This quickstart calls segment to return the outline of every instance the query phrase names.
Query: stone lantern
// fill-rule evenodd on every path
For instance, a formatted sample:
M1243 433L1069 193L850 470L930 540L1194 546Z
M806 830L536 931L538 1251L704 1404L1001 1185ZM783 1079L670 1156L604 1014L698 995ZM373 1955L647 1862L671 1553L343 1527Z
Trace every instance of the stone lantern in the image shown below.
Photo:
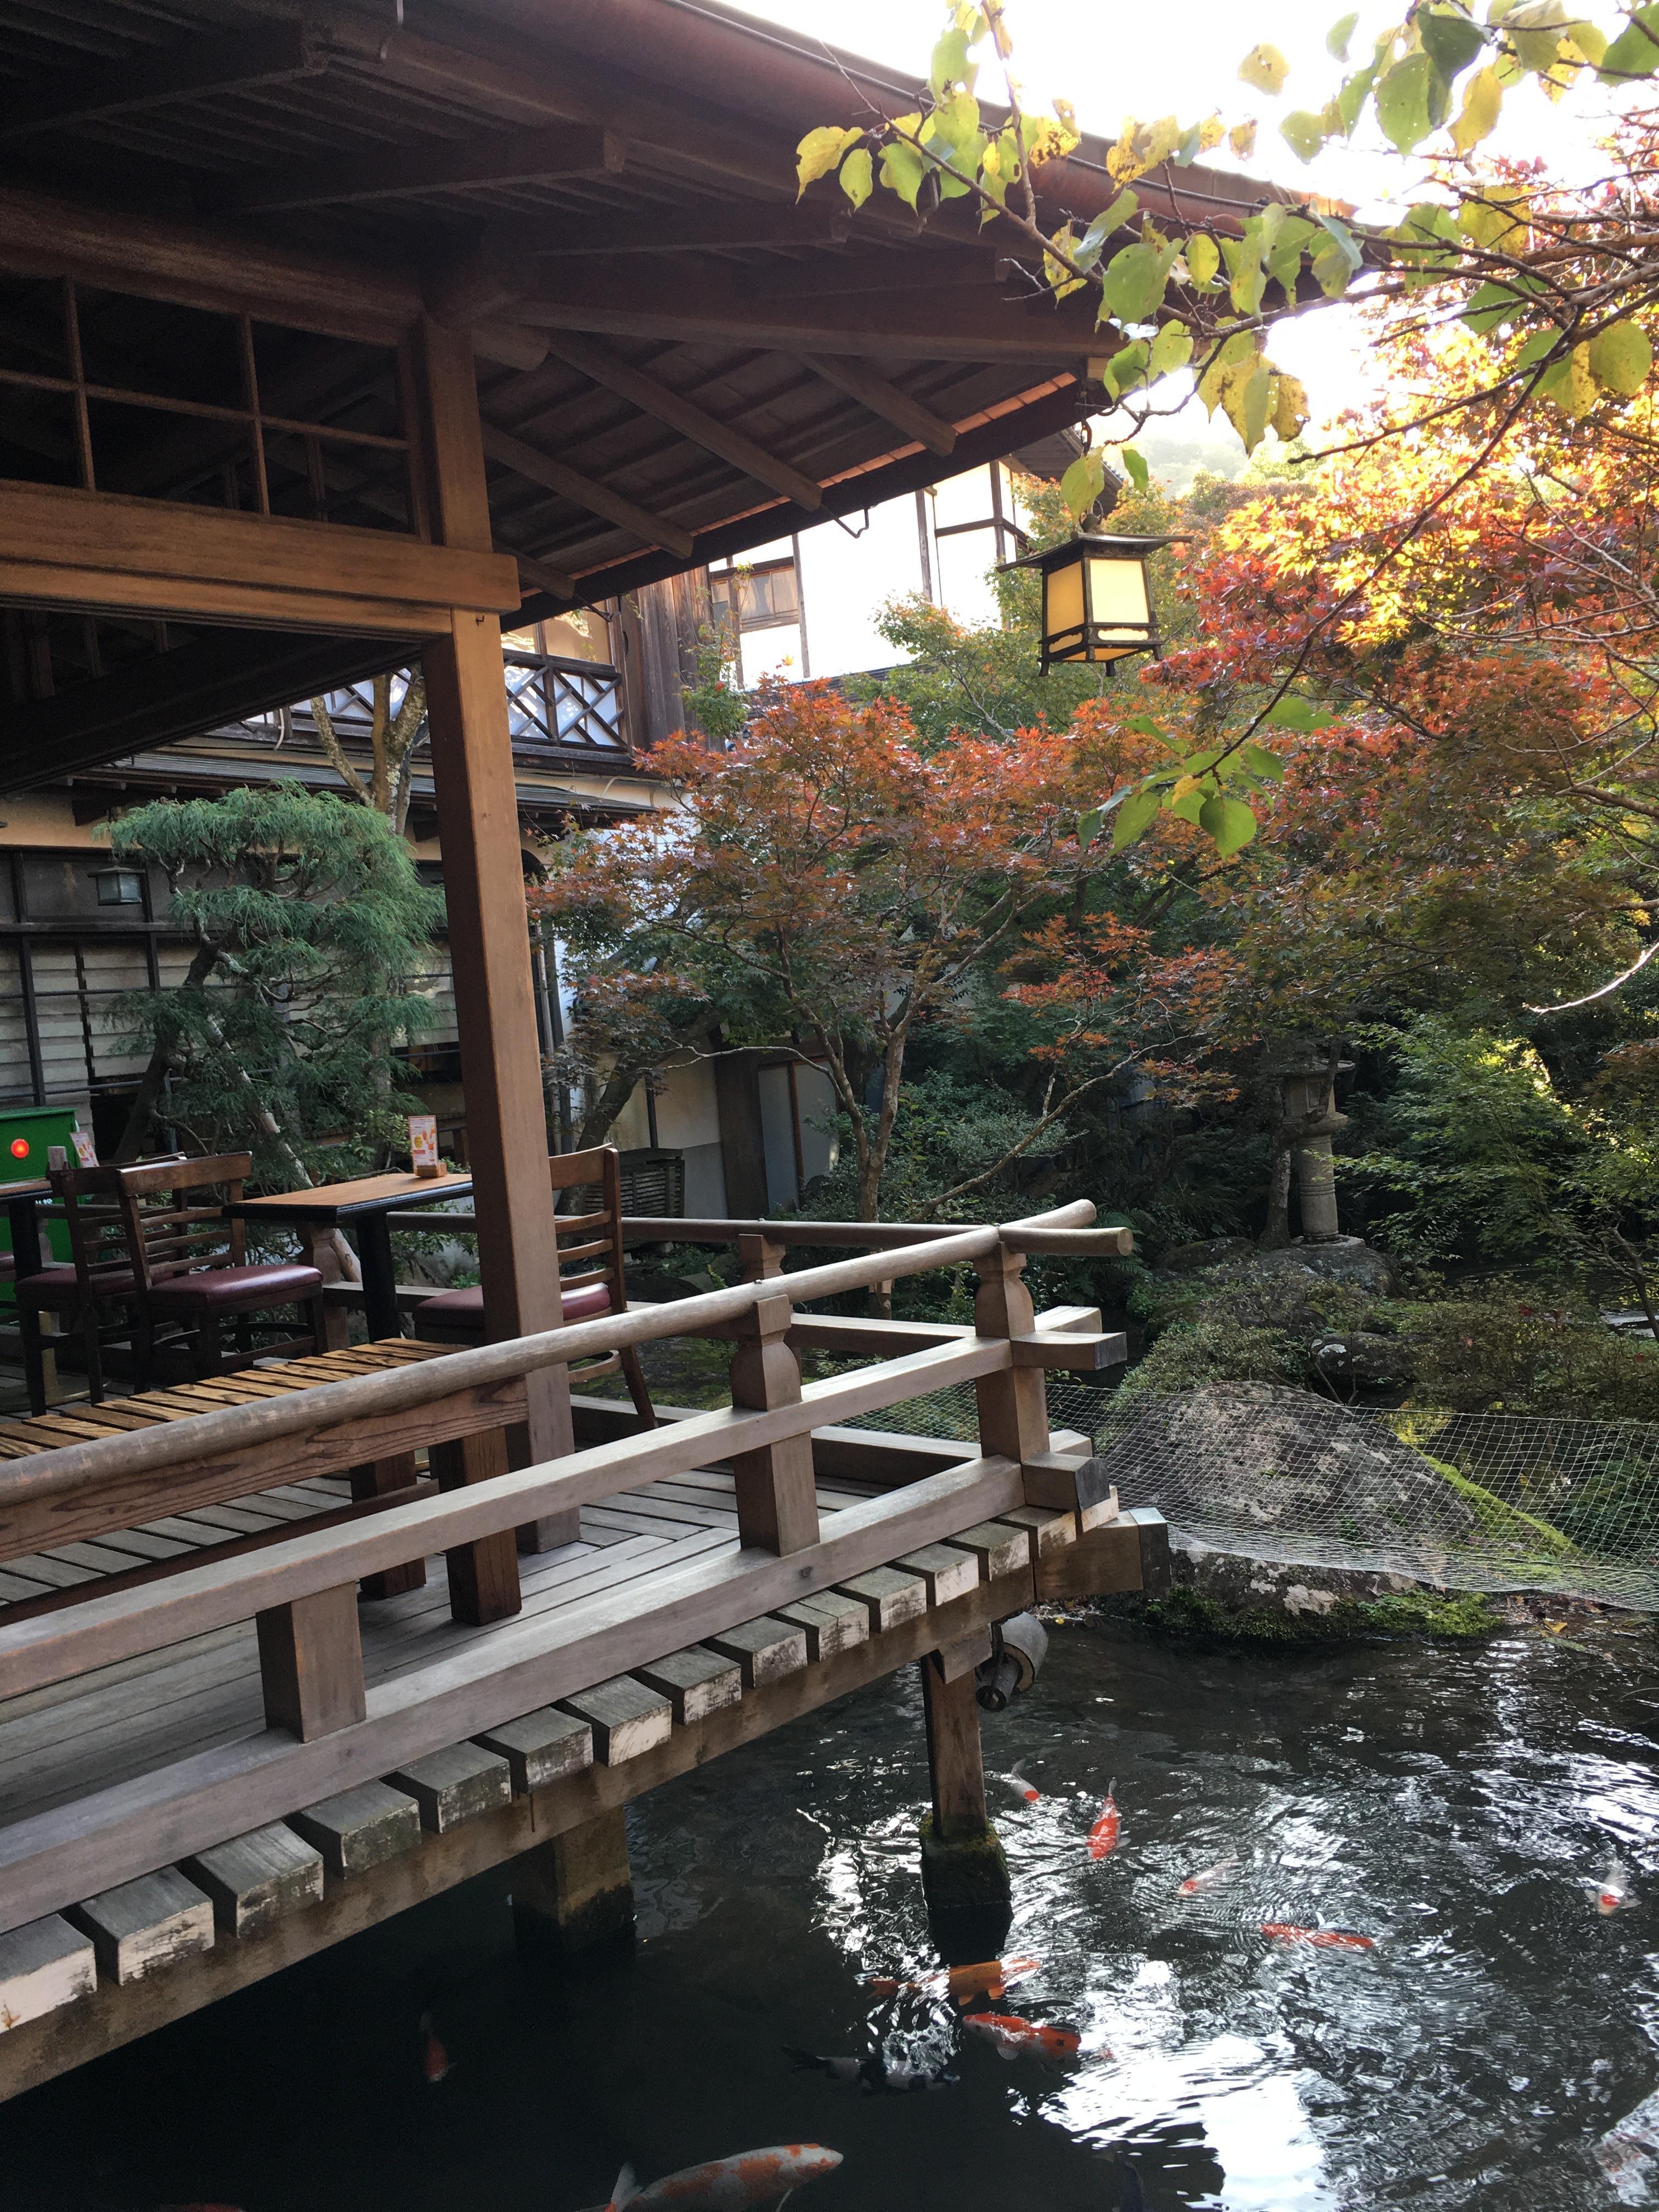
M1285 1119L1302 1127L1294 1146L1302 1226L1301 1243L1318 1244L1357 1241L1342 1237L1338 1218L1333 1158L1333 1138L1348 1118L1335 1109L1334 1091L1328 1096L1330 1071L1328 1061L1309 1060L1289 1066L1280 1073ZM1353 1062L1340 1061L1337 1073L1351 1072Z

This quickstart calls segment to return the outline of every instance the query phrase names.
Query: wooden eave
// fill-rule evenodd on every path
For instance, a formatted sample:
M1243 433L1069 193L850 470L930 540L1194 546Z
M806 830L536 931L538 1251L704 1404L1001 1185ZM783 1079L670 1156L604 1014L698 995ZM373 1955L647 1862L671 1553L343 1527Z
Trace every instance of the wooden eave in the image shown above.
M302 9L289 0L185 0L162 17L134 0L51 0L21 13L0 3L0 344L13 281L69 275L96 301L109 346L144 343L140 301L182 311L245 313L309 337L289 358L282 390L348 404L364 348L398 346L423 315L470 331L478 364L495 553L516 560L526 619L599 599L915 489L1053 432L1089 410L1088 362L1107 347L1083 303L1044 300L1025 240L957 202L924 222L877 203L852 220L832 179L797 200L793 146L812 125L914 106L917 89L722 9L679 0L405 2L400 25L379 9ZM211 547L234 519L174 506L206 448L188 426L124 463L113 485ZM1234 223L1260 188L1197 167L1141 181L1142 202L1175 218ZM1116 193L1099 140L1042 174L1043 221L1092 216ZM386 531L371 454L345 519L382 542L369 557L387 579L420 572L420 546ZM390 665L422 629L420 598L381 590ZM315 611L230 592L219 618L305 629ZM501 599L501 586L475 564L453 604ZM122 701L106 672L99 719L119 720ZM24 733L0 707L0 758ZM248 701L269 704L270 653ZM140 613L149 604L141 578L122 602ZM361 673L363 641L341 656Z

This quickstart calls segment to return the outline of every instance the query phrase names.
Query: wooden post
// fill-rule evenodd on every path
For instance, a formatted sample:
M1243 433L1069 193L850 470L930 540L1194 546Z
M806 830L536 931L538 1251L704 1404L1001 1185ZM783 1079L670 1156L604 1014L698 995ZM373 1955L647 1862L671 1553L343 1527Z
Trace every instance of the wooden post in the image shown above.
M1045 1374L1042 1370L1014 1368L981 1378L975 1384L981 1453L1007 1457L1022 1463L1049 1448ZM1035 1317L1031 1296L1023 1279L1025 1256L1000 1247L975 1263L980 1279L975 1306L975 1333L980 1336L1007 1338L1031 1334Z
M947 1680L939 1654L934 1652L921 1662L934 1836L945 1843L981 1833L988 1824L975 1672L970 1665Z
M973 1650L960 1645L927 1655L921 1662L932 1801L932 1814L921 1823L921 1870L924 1891L936 1935L949 1955L977 1957L994 1954L1006 1929L1011 1887L1006 1855L988 1815Z
M286 1729L304 1742L362 1721L367 1712L355 1587L346 1584L258 1613L256 1622L265 1715L269 1727Z
M496 1340L555 1328L562 1317L516 796L498 621L494 616L456 610L451 634L423 652L431 744L488 1336ZM417 337L428 495L434 538L444 544L487 551L492 537L470 337L425 320ZM568 1376L562 1368L543 1368L528 1378L528 1420L507 1456L535 1465L574 1449ZM577 1516L572 1511L535 1528L537 1549L577 1538Z
M817 1543L819 1533L810 1436L801 1435L732 1456L740 1542L783 1554ZM794 1314L790 1299L781 1291L763 1298L733 1326L738 1345L730 1370L733 1407L768 1410L801 1402L799 1361L785 1340Z
M362 1500L412 1487L418 1479L413 1451L396 1454L355 1466L348 1471L353 1500ZM422 1586L427 1579L424 1561L417 1559L403 1565L363 1577L360 1584L360 1595L371 1601L388 1598Z
M326 1285L345 1279L339 1256L339 1231L324 1224L307 1223L296 1225L304 1262L318 1268ZM323 1307L324 1322L324 1344L318 1348L331 1351L348 1349L349 1342L349 1315L346 1308L325 1300Z
M632 1934L634 1906L624 1813L620 1806L554 1837L520 1856L513 1864L513 1901L516 1934L522 1948L568 1952Z
M508 1530L455 1547L446 1553L453 1617L468 1626L481 1626L516 1614L522 1607L517 1546L514 1534ZM428 1446L428 1464L441 1492L454 1491L507 1472L507 1431L494 1429Z

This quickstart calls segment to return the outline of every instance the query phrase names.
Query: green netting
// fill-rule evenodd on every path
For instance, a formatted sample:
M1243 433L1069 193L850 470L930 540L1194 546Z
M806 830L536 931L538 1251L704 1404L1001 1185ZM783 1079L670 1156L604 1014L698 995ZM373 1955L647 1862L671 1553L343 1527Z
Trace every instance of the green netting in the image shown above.
M1443 1588L1492 1592L1535 1590L1659 1610L1659 1425L1499 1413L1471 1414L1419 1408L1352 1410L1303 1392L1261 1384L1212 1384L1166 1399L1118 1401L1114 1393L1055 1377L1048 1384L1050 1425L1087 1433L1108 1462L1122 1504L1158 1507L1176 1529L1215 1549L1270 1561L1397 1575ZM968 1439L975 1434L974 1389L963 1385L867 1418L868 1426Z

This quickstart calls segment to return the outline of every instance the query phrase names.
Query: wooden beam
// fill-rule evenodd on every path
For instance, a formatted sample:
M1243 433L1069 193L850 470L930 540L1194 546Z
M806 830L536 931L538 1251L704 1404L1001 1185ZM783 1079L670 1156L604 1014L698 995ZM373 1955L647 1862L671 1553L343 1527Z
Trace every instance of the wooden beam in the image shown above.
M837 245L848 239L853 218L849 212L811 204L775 205L744 200L679 214L658 209L586 220L576 225L563 219L544 227L528 222L502 227L502 236L520 255L559 259L638 254Z
M235 180L227 187L204 187L199 196L204 213L251 214L372 202L486 187L501 187L619 173L626 164L626 143L606 131L563 125L557 128L438 139L319 162L279 167Z
M819 484L658 379L625 362L602 343L574 336L562 336L553 340L550 350L593 381L807 509L816 510L823 500Z
M458 610L453 633L426 655L430 746L446 880L487 1334L516 1339L560 1325L562 1309L545 1110L539 1059L512 745L501 674L500 626L495 618ZM489 546L491 526L472 352L465 337L423 318L417 341L436 528L447 545ZM526 1432L509 1440L510 1454L540 1462L572 1449L568 1370L559 1365L526 1375Z
M803 1433L733 1457L732 1463L740 1542L783 1554L804 1549L818 1540L819 1525L813 1479L813 1452L810 1437ZM800 1402L800 1363L786 1341L793 1311L787 1296L781 1292L760 1301L739 1325L738 1345L730 1370L732 1407L764 1410Z
M913 1547L1000 1514L1020 1502L1018 1470L1008 1461L981 1461L835 1515L831 1532L810 1548L774 1559L732 1547L712 1552L675 1574L672 1601L641 1610L639 1589L630 1583L559 1609L500 1626L371 1688L365 1722L304 1743L271 1730L198 1751L177 1763L0 1829L0 1933L58 1910L143 1869L167 1863L374 1777L681 1648L900 1556ZM434 1503L450 1511L464 1510L449 1498Z
M0 792L24 791L68 775L331 690L404 664L415 643L412 637L351 640L279 629L209 629L198 640L60 694L0 709ZM543 571L530 580L544 590L553 572Z
M630 337L760 347L822 355L878 355L928 361L947 359L1035 365L1068 365L1114 349L1087 307L1073 301L1033 307L1025 299L957 291L944 278L939 289L913 298L856 295L823 303L814 297L775 299L761 280L676 277L643 287L629 274L567 264L550 267L520 300L515 319L529 325Z
M635 534L647 544L659 545L684 559L691 558L694 543L689 532L642 507L611 487L551 458L521 439L487 423L483 426L483 449L487 457L524 477Z
M326 68L326 56L305 23L278 21L216 36L193 36L177 43L134 51L116 59L27 75L0 87L0 142L11 141L48 129L72 128L188 100L221 98L319 74Z
M454 609L482 612L515 611L521 602L513 562L482 548L432 544L398 533L52 487L0 483L0 595L85 607L116 606L161 616L272 621L298 627L428 635L448 630Z
M952 425L863 363L840 356L800 356L805 366L830 385L858 401L870 411L942 457L951 455L957 436Z
M842 251L813 255L810 260L776 264L756 274L756 283L769 299L905 292L947 287L954 290L992 288L1002 283L1009 257L991 250L946 246L883 251Z
M246 312L286 325L360 342L395 345L421 314L422 299L416 277L387 253L365 264L272 244L242 233L58 199L15 187L0 187L0 269L15 274L65 276L131 295L216 312Z

